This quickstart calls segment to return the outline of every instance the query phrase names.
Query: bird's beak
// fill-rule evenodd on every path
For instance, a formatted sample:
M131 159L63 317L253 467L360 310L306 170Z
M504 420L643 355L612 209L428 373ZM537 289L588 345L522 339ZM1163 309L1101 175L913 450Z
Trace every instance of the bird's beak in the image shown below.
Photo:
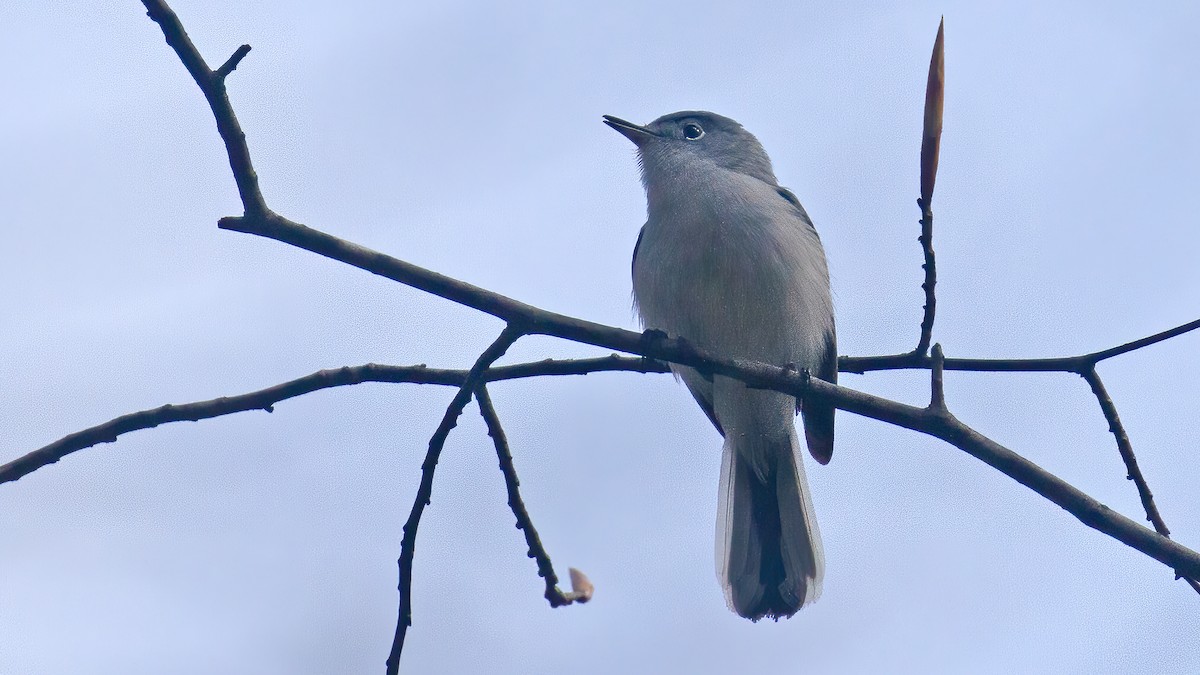
M603 115L603 119L604 123L619 132L639 147L648 139L657 135L644 126L637 125L617 117L609 115Z

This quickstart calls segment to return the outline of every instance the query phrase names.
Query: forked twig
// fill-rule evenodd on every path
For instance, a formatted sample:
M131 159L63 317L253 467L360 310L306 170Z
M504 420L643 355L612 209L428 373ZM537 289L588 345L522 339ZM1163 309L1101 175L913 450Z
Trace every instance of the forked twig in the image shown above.
M478 358L446 410L441 422L430 439L425 459L422 465L422 475L409 517L404 526L399 560L399 609L393 644L386 662L389 675L397 673L407 629L412 624L411 595L412 563L414 558L416 535L424 509L430 502L433 480L437 464L447 438L480 382L483 372L503 355L511 345L527 332L521 327L510 322L497 338Z

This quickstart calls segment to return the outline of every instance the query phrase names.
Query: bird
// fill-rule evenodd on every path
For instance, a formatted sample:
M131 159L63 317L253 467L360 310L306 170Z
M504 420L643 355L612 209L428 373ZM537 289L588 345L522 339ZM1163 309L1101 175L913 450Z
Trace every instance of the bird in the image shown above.
M639 233L632 260L633 303L645 329L664 332L715 355L805 369L813 376L835 384L837 377L836 334L828 268L824 249L812 221L796 196L779 184L766 151L756 137L735 120L708 111L682 111L665 115L643 126L606 114L603 121L635 144L647 201L647 221ZM800 400L789 394L749 387L735 379L673 364L670 369L681 379L723 439L716 535L717 574L730 609L749 620L788 618L820 596L824 567L821 539L805 474L795 415L801 412L807 449L819 464L831 461L834 438L834 406L821 401Z

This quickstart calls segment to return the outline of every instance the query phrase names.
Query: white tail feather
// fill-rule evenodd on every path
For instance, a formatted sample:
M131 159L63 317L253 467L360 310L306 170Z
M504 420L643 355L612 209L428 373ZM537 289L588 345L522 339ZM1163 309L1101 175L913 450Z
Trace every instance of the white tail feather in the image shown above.
M726 438L723 453L717 523L716 552L717 572L729 607L738 614L751 619L788 617L820 596L824 565L821 541L805 476L800 442L793 426L784 441L768 447L738 447L765 442L732 434ZM773 456L774 469L765 484L743 458Z

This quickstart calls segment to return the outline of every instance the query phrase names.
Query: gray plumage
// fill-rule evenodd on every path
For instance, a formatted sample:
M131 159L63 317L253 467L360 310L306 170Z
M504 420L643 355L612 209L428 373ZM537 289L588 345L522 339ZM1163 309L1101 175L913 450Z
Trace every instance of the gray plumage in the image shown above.
M648 218L635 248L632 272L635 304L645 327L661 330L715 354L807 369L819 378L836 382L836 341L828 272L823 248L808 215L792 193L778 185L769 158L756 138L733 120L709 112L689 111L668 114L643 127L606 115L604 121L636 144L648 203ZM716 542L718 574L731 609L749 619L789 617L819 596L823 571L822 545L806 483L800 443L794 425L795 411L802 408L807 445L812 456L824 464L832 457L834 408L776 392L750 389L738 381L724 376L707 377L687 367L673 367L724 439Z

